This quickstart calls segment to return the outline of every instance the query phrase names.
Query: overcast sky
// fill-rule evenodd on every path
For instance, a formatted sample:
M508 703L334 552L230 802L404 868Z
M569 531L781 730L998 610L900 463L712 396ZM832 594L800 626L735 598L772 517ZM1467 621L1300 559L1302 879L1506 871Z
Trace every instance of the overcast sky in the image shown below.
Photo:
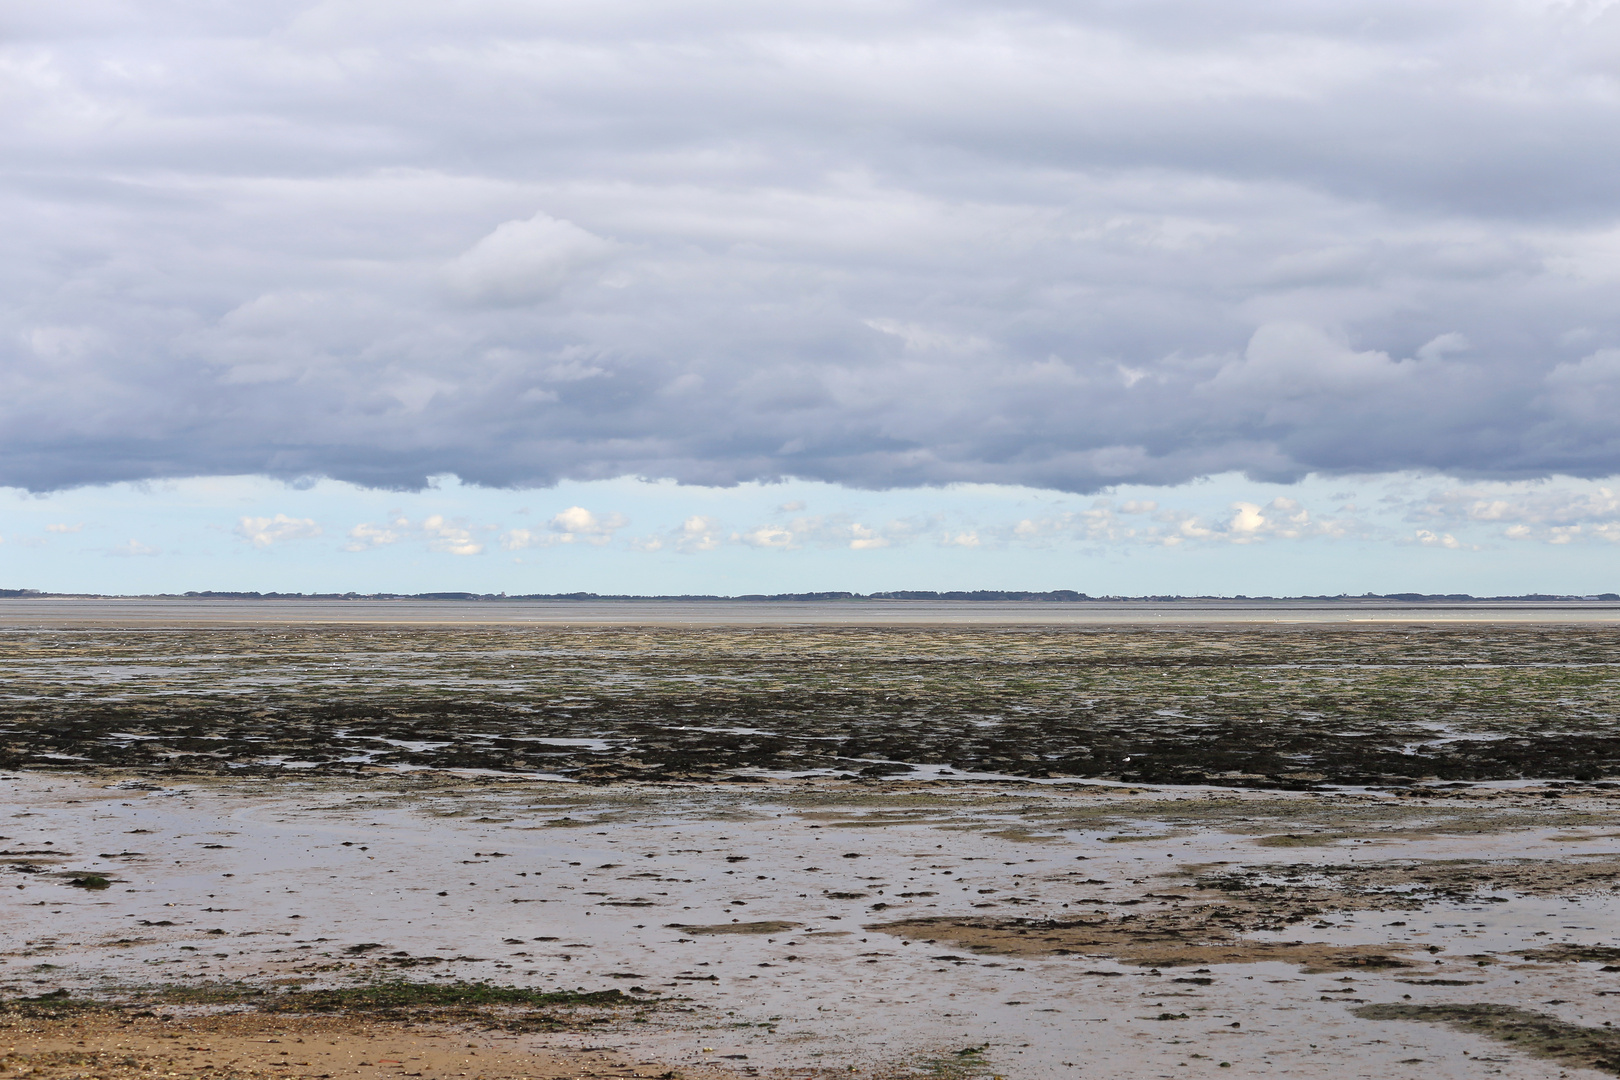
M191 520L178 480L230 476L263 517L316 522L328 538L368 524L377 550L419 540L434 497L484 499L466 527L500 526L478 554L500 551L525 500L617 520L596 587L645 572L626 530L676 530L733 484L764 493L720 529L732 547L808 490L823 500L822 519L782 551L839 550L818 575L858 577L864 529L910 518L998 535L1029 515L994 508L1054 498L1075 513L1145 501L1231 531L1244 510L1321 491L1312 521L1339 516L1338 488L1408 492L1352 554L1344 533L1250 536L1237 567L1278 565L1259 550L1310 541L1322 576L1341 561L1423 569L1421 533L1545 554L1548 579L1570 550L1619 553L1620 512L1603 481L1620 471L1620 8L1609 0L1272 0L1009 3L305 0L0 0L0 487L0 560L15 561L35 510L59 499L109 522L139 501L151 531ZM1526 533L1463 539L1421 508L1429 493L1486 492L1523 501ZM1004 581L1028 562L983 537L940 589ZM372 495L419 515L404 532L358 512ZM1164 518L1155 551L1215 543ZM355 511L337 518L303 500L316 490L352 492ZM247 555L310 539L286 530L241 542Z

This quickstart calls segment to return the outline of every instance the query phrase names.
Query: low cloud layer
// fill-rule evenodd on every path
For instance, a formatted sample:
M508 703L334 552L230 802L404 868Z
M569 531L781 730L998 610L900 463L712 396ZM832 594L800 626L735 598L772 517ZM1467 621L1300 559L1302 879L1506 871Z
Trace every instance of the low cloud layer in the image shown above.
M1113 4L860 3L655 5L326 0L279 5L105 2L14 10L0 54L0 204L9 240L0 276L0 484L43 490L119 480L252 472L412 489L439 473L500 487L630 475L715 485L798 476L869 489L979 481L1083 492L1236 471L1261 479L1425 469L1477 481L1620 473L1620 141L1620 6L1605 2ZM825 519L733 526L698 517L633 541L654 550L909 543L915 524ZM625 525L600 518L499 535L451 521L374 521L347 533L355 550L416 538L451 554L609 540ZM1140 530L1162 542L1211 529L1227 540L1351 528L1337 512L1258 505L1194 525L1121 510L1032 529ZM1500 525L1531 538L1590 537L1598 519L1550 506ZM1413 525L1440 546L1481 509L1461 495ZM307 522L244 521L238 535L261 547L311 535ZM959 547L1001 542L988 530L952 529Z
M867 552L906 547L995 551L1049 549L1101 554L1146 549L1176 550L1349 542L1383 548L1415 546L1463 551L1508 550L1524 544L1620 546L1620 492L1601 484L1568 481L1436 485L1420 476L1356 477L1365 492L1315 493L1306 500L1283 495L1245 499L1212 498L1197 486L1165 492L1164 500L1102 497L1071 500L1081 508L1053 507L1048 513L1020 514L989 504L961 504L892 518L842 511L808 515L799 501L756 516L695 514L667 527L656 521L638 522L622 511L571 506L536 525L511 527L499 522L430 514L418 520L398 513L381 523L364 522L349 528L343 550L355 554L404 543L455 556L491 555L576 545L622 553L701 555L726 549L787 553L809 550ZM320 537L324 529L314 519L280 514L242 518L234 533L258 547Z

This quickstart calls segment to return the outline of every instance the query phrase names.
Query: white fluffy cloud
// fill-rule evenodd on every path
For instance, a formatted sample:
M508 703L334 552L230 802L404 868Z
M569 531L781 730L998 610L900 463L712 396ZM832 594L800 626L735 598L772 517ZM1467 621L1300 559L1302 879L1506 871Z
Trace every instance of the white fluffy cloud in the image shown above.
M1436 547L1451 550L1460 550L1468 547L1450 533L1437 533L1431 530L1419 529L1414 532L1412 542L1424 547Z
M361 523L349 529L345 551L360 552L397 543L407 539L419 539L432 551L462 556L479 555L486 546L476 538L476 533L492 531L493 526L473 526L464 521L433 513L416 522L404 516L397 516L383 524Z
M780 525L768 524L754 527L744 532L733 534L732 540L757 548L790 549L796 547L794 530Z
M463 556L478 555L484 550L484 545L474 539L473 531L463 523L448 520L440 515L432 515L422 520L421 529L427 539L430 550Z
M875 550L908 543L919 535L923 526L916 521L893 520L881 525L869 525L846 514L795 517L786 523L766 523L732 534L731 541L757 548L792 550L808 545L846 548L853 551Z
M534 530L519 528L509 530L501 536L502 546L507 550L520 550L525 548L580 543L596 546L604 546L611 543L616 533L629 524L628 519L619 513L598 514L580 506L573 506L552 517L543 529Z
M317 537L322 534L322 527L312 519L291 517L277 512L273 517L242 517L233 531L240 537L258 547L263 548L287 541Z
M662 535L655 534L632 541L632 546L638 550L652 552L668 548L687 553L713 551L726 541L719 519L705 515L694 515L687 518L677 527Z
M397 543L410 530L410 522L402 517L387 524L379 525L368 523L357 524L348 531L348 542L343 546L346 551L357 552Z

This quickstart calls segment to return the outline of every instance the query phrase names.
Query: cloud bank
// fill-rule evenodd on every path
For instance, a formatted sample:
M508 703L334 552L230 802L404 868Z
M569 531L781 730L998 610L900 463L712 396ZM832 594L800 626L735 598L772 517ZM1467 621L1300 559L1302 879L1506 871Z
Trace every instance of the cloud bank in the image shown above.
M712 485L796 477L874 489L975 481L1084 492L1239 471L1257 479L1424 469L1482 481L1620 473L1620 140L1620 6L1596 0L1101 4L921 2L557 6L511 1L327 0L275 4L102 1L16 9L0 52L0 209L9 235L0 293L0 484L43 490L122 480L249 473L412 489L445 472L485 486L522 486L630 475ZM906 527L826 520L737 531L756 546L895 544ZM360 525L348 544L362 550L416 535L453 554L481 552L485 541L453 521ZM1259 505L1217 525L1233 538L1333 526ZM701 551L731 536L697 520L641 542ZM547 525L525 543L598 542L618 524ZM254 545L295 539L303 523L249 522L240 534ZM1537 537L1574 527L1552 506L1516 522Z

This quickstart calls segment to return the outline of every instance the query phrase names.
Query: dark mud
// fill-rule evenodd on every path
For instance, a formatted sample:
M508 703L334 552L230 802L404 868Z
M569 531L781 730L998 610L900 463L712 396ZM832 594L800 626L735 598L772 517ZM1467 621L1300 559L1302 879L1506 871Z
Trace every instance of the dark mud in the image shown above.
M0 767L139 770L157 775L347 773L379 766L551 774L587 782L704 780L814 774L870 778L993 773L1011 776L1285 788L1517 780L1591 782L1620 773L1620 628L1484 627L1124 630L834 628L735 630L361 628L16 631L0 638Z

